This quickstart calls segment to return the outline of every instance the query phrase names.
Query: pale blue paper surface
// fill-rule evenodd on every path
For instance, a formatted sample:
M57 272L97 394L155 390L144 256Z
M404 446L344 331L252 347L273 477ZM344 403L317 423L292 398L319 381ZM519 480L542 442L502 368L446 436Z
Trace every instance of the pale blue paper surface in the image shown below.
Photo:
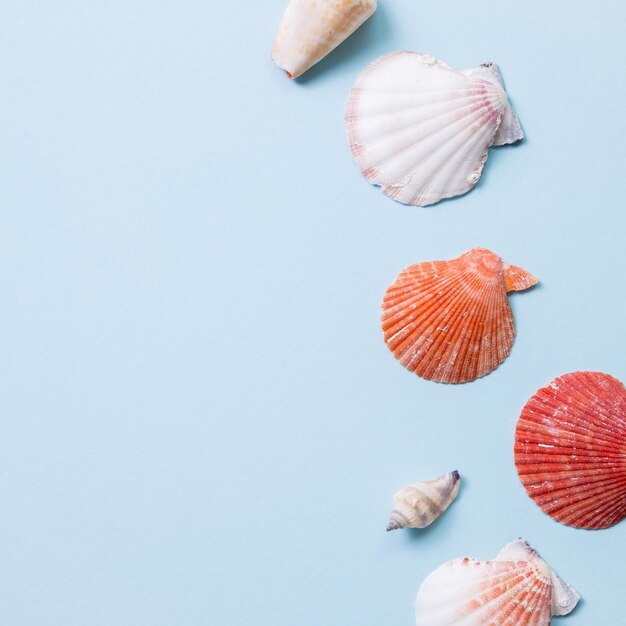
M556 623L569 626L624 625L625 523L603 532L586 532L559 526L524 494L512 460L513 431L519 411L531 393L562 372L596 368L624 379L625 56L623 3L382 0L371 22L298 82L289 81L268 57L284 2L22 0L0 7L0 276L2 288L0 365L0 623L9 626L412 626L414 595L427 572L458 555L488 558L521 534L585 597L576 613ZM362 178L350 156L343 131L343 111L350 85L367 62L396 49L418 49L460 68L497 61L528 138L520 146L493 150L480 185L464 197L425 209L395 204ZM383 291L402 268L416 261L451 258L474 246L484 246L539 276L541 286L511 298L519 333L510 357L495 373L470 385L444 386L417 379L396 363L382 341L378 320ZM395 489L458 468L463 477L461 495L442 520L424 532L384 533Z

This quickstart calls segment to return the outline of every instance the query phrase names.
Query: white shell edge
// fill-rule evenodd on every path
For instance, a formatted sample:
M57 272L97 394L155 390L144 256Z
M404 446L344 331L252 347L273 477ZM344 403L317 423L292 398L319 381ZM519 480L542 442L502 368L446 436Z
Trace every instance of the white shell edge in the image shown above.
M566 615L573 611L581 597L577 591L557 575L555 571L541 557L524 539L520 537L506 545L493 560L498 561L522 561L530 559L541 561L551 573L551 576L553 588L551 606L551 611L553 616L561 616Z

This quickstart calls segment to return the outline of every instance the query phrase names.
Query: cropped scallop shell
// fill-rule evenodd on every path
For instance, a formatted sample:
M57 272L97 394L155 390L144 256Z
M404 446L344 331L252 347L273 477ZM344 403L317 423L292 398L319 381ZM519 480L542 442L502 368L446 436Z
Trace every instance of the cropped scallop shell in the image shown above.
M515 462L520 480L527 492L543 511L561 523L579 528L598 529L609 527L626 517L626 391L622 383L608 374L586 371L562 375L535 393L524 407L517 423L515 438Z
M384 295L381 322L385 341L396 358L409 370L424 378L438 382L459 383L471 381L492 371L509 355L515 335L514 321L506 292L526 289L536 283L537 279L523 269L504 263L500 257L483 248L475 248L453 260L418 263L403 270Z
M277 65L285 70L290 78L298 77L328 54L348 37L374 13L377 5L376 0L291 0L282 18L273 44L272 57Z
M386 196L405 204L423 206L465 193L472 189L480 180L490 147L513 143L523 138L523 132L518 119L511 109L498 67L490 62L472 70L458 71L432 57L417 52L399 51L382 57L372 63L361 73L350 93L345 116L346 130L351 151L363 174L371 184L380 185Z
M437 569L426 578L419 590L416 603L416 626L537 626L549 626L552 616L568 615L575 607L580 598L579 594L559 577L541 557L522 538L509 543L492 561L480 561L468 558L452 560Z
M460 483L460 474L456 470L432 480L415 483L397 492L393 498L393 509L387 529L389 531L404 528L423 528L430 525L443 514L458 494Z

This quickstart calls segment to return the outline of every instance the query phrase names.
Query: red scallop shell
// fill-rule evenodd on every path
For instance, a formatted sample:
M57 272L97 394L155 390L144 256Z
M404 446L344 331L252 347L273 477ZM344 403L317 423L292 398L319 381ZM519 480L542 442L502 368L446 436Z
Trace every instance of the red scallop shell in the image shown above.
M517 423L515 439L515 462L520 480L530 496L544 512L563 524L586 529L599 529L608 527L626 518L626 390L621 382L608 374L587 371L565 374L539 390L530 399L524 408Z
M424 378L438 382L459 383L471 381L492 371L509 355L515 335L514 321L506 292L522 290L536 284L537 280L523 269L504 263L500 257L483 248L475 248L453 260L418 263L403 270L387 291L383 300L381 323L386 343L397 359L409 370Z

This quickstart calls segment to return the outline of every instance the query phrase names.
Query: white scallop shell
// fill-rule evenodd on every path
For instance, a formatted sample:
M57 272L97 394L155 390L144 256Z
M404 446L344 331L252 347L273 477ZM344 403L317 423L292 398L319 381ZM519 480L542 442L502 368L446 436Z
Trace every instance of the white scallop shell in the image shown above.
M431 573L425 580L419 590L416 603L416 626L452 626L457 624L465 626L549 626L552 616L566 615L574 609L580 598L579 594L559 577L541 557L522 538L509 543L492 561L480 561L467 558L450 561Z
M393 508L387 530L390 531L402 528L423 528L431 524L442 515L456 497L460 486L460 474L456 470L432 480L416 483L404 488L396 493L393 498Z
M358 28L375 12L377 4L376 0L291 0L282 18L273 44L272 57L276 64L285 70L290 78L298 77L339 45Z
M345 116L346 130L351 150L365 177L373 184L380 185L386 195L405 204L425 206L446 198L463 194L472 189L480 179L490 146L512 143L521 139L523 134L519 121L511 109L497 65L490 63L471 70L458 71L432 57L417 52L401 51L380 58L368 66L358 78L350 94Z

